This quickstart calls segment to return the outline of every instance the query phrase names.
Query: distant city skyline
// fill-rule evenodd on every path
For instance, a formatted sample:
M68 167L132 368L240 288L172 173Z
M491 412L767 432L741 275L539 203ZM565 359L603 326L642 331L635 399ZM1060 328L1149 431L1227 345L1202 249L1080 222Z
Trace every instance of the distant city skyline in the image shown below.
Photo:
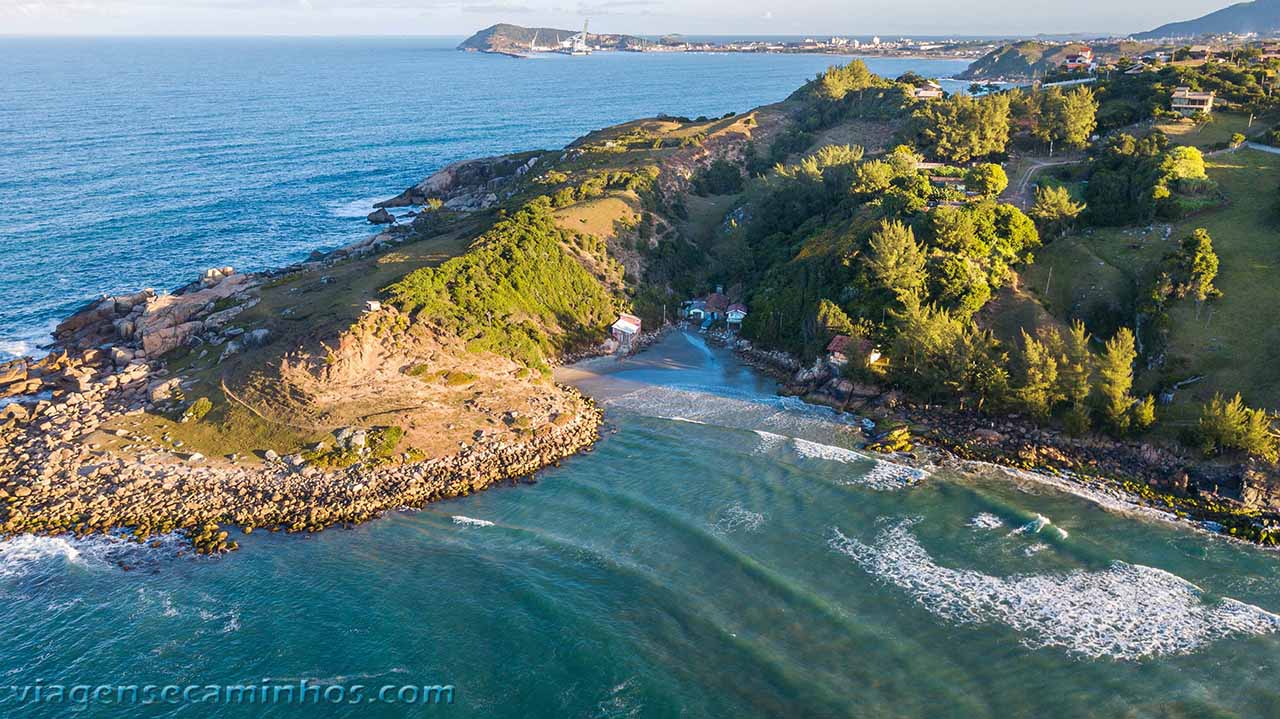
M185 0L0 0L0 34L17 35L427 35L462 36L501 21L522 25L576 28L589 17L593 31L638 34L900 35L946 36L1064 34L1125 34L1144 30L1172 21L1190 19L1230 4L1228 0L1179 0L1118 3L1099 0L1015 5L993 0L976 0L965 4L939 5L933 0L838 2L815 0L738 0L727 10L722 0L592 0L575 4L559 0L536 0L532 2L433 0Z

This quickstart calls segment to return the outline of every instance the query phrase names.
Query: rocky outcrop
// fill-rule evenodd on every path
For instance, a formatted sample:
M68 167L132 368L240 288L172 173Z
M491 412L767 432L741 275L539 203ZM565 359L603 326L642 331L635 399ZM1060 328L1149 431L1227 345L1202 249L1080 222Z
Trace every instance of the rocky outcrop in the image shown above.
M251 275L237 274L229 267L208 270L194 283L172 294L160 296L150 289L134 294L102 298L63 321L54 331L56 347L77 351L93 348L108 348L111 360L118 366L124 366L135 360L156 358L205 333L219 328L256 301L249 295L259 282Z
M212 462L198 452L174 452L177 443L163 443L143 430L103 429L115 417L139 413L174 399L181 387L180 377L155 377L143 363L114 369L101 353L84 353L80 358L64 354L47 356L36 369L59 390L59 400L10 405L0 411L0 539L22 533L83 535L128 529L137 539L182 530L199 552L218 552L236 548L221 526L234 525L249 533L256 528L300 532L371 519L384 511L469 494L499 482L520 479L590 446L597 439L601 412L573 389L562 388L569 412L552 416L545 425L517 437L485 435L454 454L421 462L407 454L390 462L368 460L342 470L327 471L310 464L300 455L281 456L264 450L262 463ZM343 448L355 447L359 430L343 429L337 439ZM105 435L121 443L120 452L108 452L94 439Z
M367 221L372 224L393 224L397 219L385 208L379 208L367 216Z
M431 199L440 200L445 208L457 211L471 211L491 208L508 195L516 180L524 176L537 164L539 156L536 152L463 161L451 164L392 199L374 205L378 209L426 204Z

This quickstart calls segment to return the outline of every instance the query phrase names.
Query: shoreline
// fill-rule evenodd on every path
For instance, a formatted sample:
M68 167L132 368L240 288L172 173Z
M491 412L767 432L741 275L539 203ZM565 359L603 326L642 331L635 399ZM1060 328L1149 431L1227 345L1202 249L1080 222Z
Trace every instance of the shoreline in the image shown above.
M965 473L998 471L1058 488L1093 502L1107 510L1156 518L1210 534L1264 548L1277 548L1264 540L1280 519L1274 512L1249 509L1241 500L1216 494L1202 498L1193 483L1189 487L1186 468L1160 482L1147 466L1148 476L1132 473L1120 464L1139 461L1133 457L1163 451L1150 444L1094 438L1070 438L1053 429L1024 425L1010 418L1001 420L905 403L895 390L863 385L866 396L855 402L834 400L812 387L800 392L793 378L807 371L797 359L785 353L732 346L722 337L713 338L747 365L779 381L778 394L859 417L876 417L876 427L909 427L911 440L924 447L889 453L873 450L874 441L863 440L857 448L881 459L924 470L943 468ZM1096 455L1094 449L1122 455L1108 462ZM883 398L893 398L889 408L875 403ZM971 425L999 426L1004 433ZM970 425L970 436L962 436L965 423ZM857 409L872 409L866 415Z

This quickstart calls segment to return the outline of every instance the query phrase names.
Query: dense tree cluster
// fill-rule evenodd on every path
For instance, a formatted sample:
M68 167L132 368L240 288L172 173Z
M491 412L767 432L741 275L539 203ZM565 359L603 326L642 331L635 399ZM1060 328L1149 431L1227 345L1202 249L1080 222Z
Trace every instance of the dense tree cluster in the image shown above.
M965 163L971 160L996 156L1004 153L1010 137L1010 97L1003 92L976 98L969 95L956 95L924 104L913 112L913 126L916 144L928 155L948 162Z
M1050 156L1057 148L1080 149L1086 148L1097 125L1096 116L1098 104L1091 89L1082 86L1066 92L1057 87L1030 95L1028 104L1031 121L1031 135L1048 145Z
M1224 400L1221 395L1217 395L1203 407L1199 425L1199 440L1206 454L1215 454L1227 450L1238 450L1274 463L1280 458L1280 450L1272 419L1265 410L1248 408L1238 393L1230 400Z

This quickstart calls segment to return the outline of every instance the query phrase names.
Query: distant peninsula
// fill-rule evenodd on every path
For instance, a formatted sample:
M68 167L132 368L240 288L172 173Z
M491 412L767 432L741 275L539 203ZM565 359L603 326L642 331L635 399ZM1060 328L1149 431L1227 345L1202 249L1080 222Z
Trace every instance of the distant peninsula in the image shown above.
M531 28L504 23L500 23L478 31L458 46L458 50L513 55L520 55L531 52L555 50L580 33L578 31L550 28ZM639 37L627 35L587 33L586 40L599 49L621 50L640 47L651 42Z

